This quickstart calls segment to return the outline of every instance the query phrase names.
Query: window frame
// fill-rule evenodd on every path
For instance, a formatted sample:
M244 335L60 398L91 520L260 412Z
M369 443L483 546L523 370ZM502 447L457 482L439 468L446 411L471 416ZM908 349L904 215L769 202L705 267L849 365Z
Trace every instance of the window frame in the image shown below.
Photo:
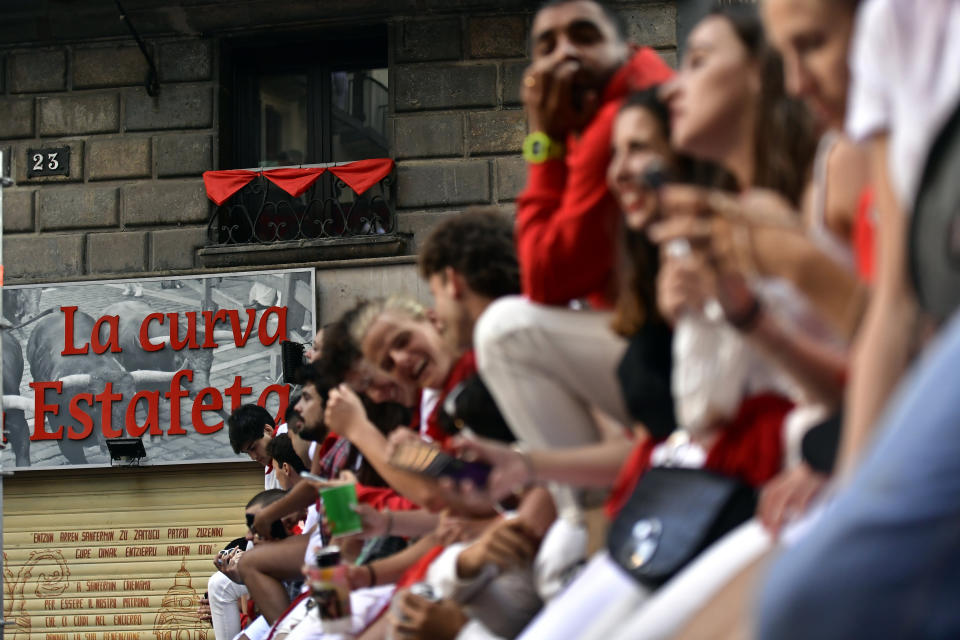
M221 168L254 168L260 166L260 138L261 128L257 76L265 71L305 74L307 78L307 115L308 127L306 155L303 164L317 164L358 160L363 158L332 158L332 75L336 71L357 71L375 68L389 68L389 35L386 23L271 36L263 38L238 38L224 41L222 46L224 71L227 108L221 110L222 124L229 128L231 134L222 137L221 154ZM388 104L392 104L392 95L388 84ZM393 155L389 145L384 156ZM386 141L390 145L389 135L385 135Z

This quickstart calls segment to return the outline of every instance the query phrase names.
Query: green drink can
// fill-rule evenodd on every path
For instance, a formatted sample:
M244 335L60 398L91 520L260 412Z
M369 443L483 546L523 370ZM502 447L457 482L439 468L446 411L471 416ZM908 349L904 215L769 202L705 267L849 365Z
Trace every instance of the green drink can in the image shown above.
M320 491L320 496L326 518L331 530L332 537L337 537L358 533L363 530L361 517L353 509L358 503L357 498L356 487L353 483L340 486L325 488Z

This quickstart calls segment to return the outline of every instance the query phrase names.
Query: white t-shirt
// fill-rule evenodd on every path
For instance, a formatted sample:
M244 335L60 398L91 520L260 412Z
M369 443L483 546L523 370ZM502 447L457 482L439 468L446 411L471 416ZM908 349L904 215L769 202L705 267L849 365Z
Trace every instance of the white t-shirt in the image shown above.
M912 211L926 159L933 142L960 102L960 3L955 0L867 0L859 11L852 43L850 65L852 73L846 127L848 135L855 141L862 141L882 131L890 131L889 171L892 184L905 212Z
M270 466L265 468L264 483L265 490L281 488L277 479L274 467ZM276 428L275 435L279 435L287 432L288 428L287 424L283 423Z

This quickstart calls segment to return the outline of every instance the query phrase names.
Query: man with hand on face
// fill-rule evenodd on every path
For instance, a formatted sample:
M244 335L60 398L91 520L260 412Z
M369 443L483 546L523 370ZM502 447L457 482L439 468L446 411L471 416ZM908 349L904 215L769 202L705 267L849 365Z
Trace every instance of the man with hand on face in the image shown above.
M518 439L538 447L572 446L594 442L601 438L590 408L595 407L626 425L630 422L614 372L627 344L611 332L609 314L595 310L608 309L615 293L614 268L619 211L606 185L606 172L611 156L611 132L614 118L627 93L666 81L673 73L651 48L634 49L626 43L624 22L615 12L592 0L554 0L543 5L534 18L531 35L533 61L524 76L522 94L530 131L523 148L528 165L527 185L517 200L516 233L523 297L500 299L488 308L477 324L475 337L479 369ZM573 311L568 307L585 299L595 311Z

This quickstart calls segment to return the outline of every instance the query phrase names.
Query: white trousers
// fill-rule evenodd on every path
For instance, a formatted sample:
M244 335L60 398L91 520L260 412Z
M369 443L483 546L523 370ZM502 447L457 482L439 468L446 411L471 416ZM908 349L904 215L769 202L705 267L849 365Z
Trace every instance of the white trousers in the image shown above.
M241 631L240 614L238 602L242 596L248 595L247 589L244 585L233 582L223 572L217 571L209 579L207 585L207 591L211 614L216 640L231 640Z
M604 613L620 612L620 619L647 597L648 591L639 585L615 564L605 551L596 554L573 582L544 608L519 637L520 640L583 640L596 637L595 627L606 620Z
M735 577L745 568L772 548L774 542L758 520L753 519L733 530L706 550L686 568L665 584L637 611L628 617L610 621L608 640L643 640L666 639L674 636Z
M608 312L584 311L535 304L520 296L510 296L496 300L480 317L475 330L474 339L479 371L519 441L537 448L561 448L593 443L601 438L589 409L594 405L625 425L631 424L615 372L626 348L626 342L609 329L611 316Z

